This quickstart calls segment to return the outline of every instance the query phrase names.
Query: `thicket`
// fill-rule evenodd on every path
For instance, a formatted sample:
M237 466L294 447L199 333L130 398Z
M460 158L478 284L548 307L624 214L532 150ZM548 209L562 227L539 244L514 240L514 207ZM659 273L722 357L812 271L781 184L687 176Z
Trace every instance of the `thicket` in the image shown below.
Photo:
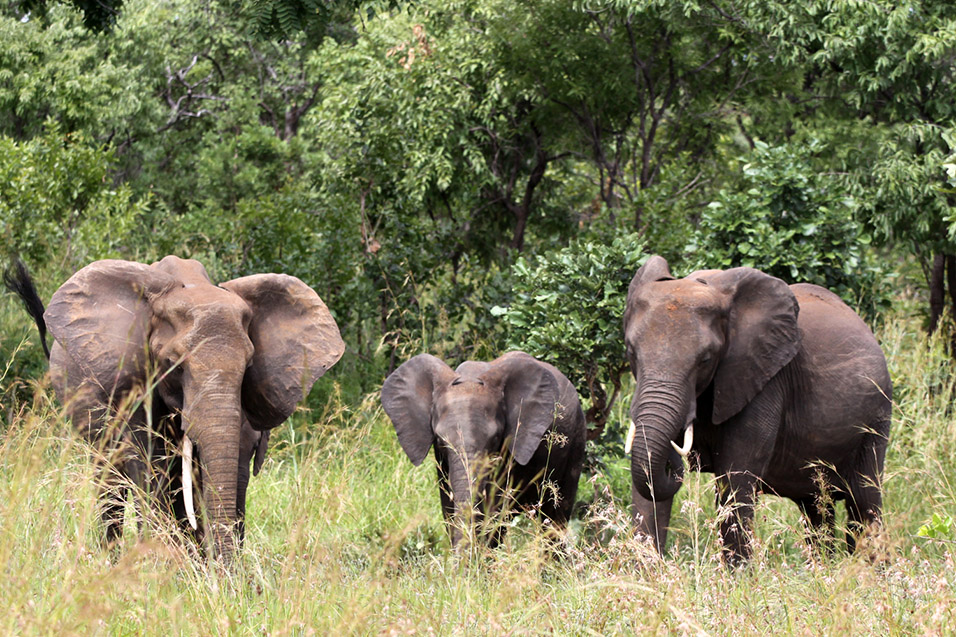
M644 255L662 253L676 271L752 264L790 281L807 280L827 285L873 317L902 286L886 279L896 269L924 274L906 279L933 327L956 294L952 169L954 148L952 81L955 9L948 3L782 3L607 2L584 5L554 1L457 0L450 3L332 3L315 21L297 21L287 12L312 5L258 2L255 16L245 3L134 0L112 4L106 30L90 30L84 3L7 3L0 12L0 229L5 257L19 253L37 274L44 299L74 270L99 257L152 260L168 253L200 259L218 281L258 271L288 271L313 286L331 307L350 351L330 375L354 405L408 355L429 350L454 360L495 356L505 347L522 347L552 360L577 380L594 424L606 422L619 392L620 286ZM3 352L15 350L31 328L14 313L3 313ZM20 348L13 368L40 369L37 348Z

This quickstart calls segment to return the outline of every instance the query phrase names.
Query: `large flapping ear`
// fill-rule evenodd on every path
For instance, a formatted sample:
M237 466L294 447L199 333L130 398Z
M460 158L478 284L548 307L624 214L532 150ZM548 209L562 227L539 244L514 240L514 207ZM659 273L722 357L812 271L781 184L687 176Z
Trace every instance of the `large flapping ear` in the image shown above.
M284 422L293 412L296 406L311 389L315 381L340 359L346 348L335 320L316 292L296 277L283 274L257 274L232 280L219 285L244 299L253 311L248 333L255 351L243 381L242 404L251 425L258 430L270 429Z
M558 391L558 384L552 373L531 356L523 352L513 351L500 357L491 363L491 368L481 376L487 383L498 383L502 388L507 422L506 439L511 439L511 452L516 462L521 465L527 464L539 446L544 435L554 421Z
M800 339L797 322L799 308L795 296L785 282L753 268L740 267L724 271L703 271L689 276L702 279L731 297L727 331L727 341L725 353L719 362L714 377L714 401L712 421L716 424L724 421L741 411L785 365L793 359L799 349Z
M431 415L435 388L449 384L455 379L456 374L449 366L439 359L429 354L420 354L407 361L386 378L381 391L381 397L383 408L393 423L401 446L411 461L416 466L420 465L434 441L434 434L431 421Z
M181 284L176 279L145 264L119 260L102 260L94 262L78 271L55 292L43 317L51 333L83 371L85 377L99 384L107 394L129 388L135 381L145 377L146 341L151 310L149 300Z

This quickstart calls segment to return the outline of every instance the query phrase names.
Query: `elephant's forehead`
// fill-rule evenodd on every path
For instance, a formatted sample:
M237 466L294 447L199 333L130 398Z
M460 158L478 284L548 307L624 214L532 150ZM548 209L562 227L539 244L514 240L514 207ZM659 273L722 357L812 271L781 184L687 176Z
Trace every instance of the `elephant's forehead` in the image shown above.
M233 293L213 285L196 285L181 288L170 294L166 300L166 307L167 313L194 320L201 320L207 317L233 317L240 319L251 312L247 303L240 297Z
M474 381L466 380L462 383L459 379L458 384L450 385L442 394L439 407L446 409L453 409L466 408L470 410L490 410L496 403L495 391L487 385Z
M491 368L490 364L486 362L476 361L465 361L458 366L456 372L461 378L474 380Z
M650 305L671 312L696 308L712 308L720 305L721 298L714 288L698 281L677 280L675 281L662 281L655 284L655 289L648 299Z

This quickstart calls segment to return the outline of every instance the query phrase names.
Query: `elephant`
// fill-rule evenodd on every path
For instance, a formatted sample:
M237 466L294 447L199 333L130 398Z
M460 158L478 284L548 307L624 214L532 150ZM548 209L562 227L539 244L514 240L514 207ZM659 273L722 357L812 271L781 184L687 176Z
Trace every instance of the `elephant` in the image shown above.
M171 256L149 265L125 260L98 260L77 271L54 294L46 311L22 263L4 277L8 287L19 293L37 324L46 350L45 327L56 341L49 352L51 383L75 429L103 452L103 461L111 466L99 489L106 542L111 545L121 534L124 494L131 483L155 497L149 500L174 515L186 531L196 536L213 558L230 564L244 533L245 502L251 464L256 475L265 457L270 431L288 418L313 383L341 358L345 346L333 317L318 295L297 277L281 274L255 274L214 285L200 262ZM194 503L193 482L203 506Z
M419 466L433 445L437 466L441 505L453 547L469 546L477 535L491 548L501 541L505 528L499 523L491 530L483 523L489 514L509 515L515 507L540 507L540 514L558 528L565 526L573 508L584 455L586 427L577 392L569 380L553 366L520 351L511 351L490 362L465 361L454 372L445 362L427 353L412 357L386 378L381 391L382 406L393 424L401 447L415 466ZM514 501L503 502L510 492ZM496 456L504 462L494 467Z
M811 283L791 285L751 267L697 271L682 279L674 279L664 258L652 255L636 273L629 286L623 322L627 356L636 384L630 411L631 424L626 441L630 454L634 524L663 554L673 498L682 484L684 455L696 470L715 473L723 560L737 566L752 555L749 536L756 496L762 492L790 498L802 509L814 547L820 539L832 548L834 529L833 501L845 500L848 515L847 547L852 553L858 534L881 521L882 474L891 421L892 387L883 352L866 323L835 294Z

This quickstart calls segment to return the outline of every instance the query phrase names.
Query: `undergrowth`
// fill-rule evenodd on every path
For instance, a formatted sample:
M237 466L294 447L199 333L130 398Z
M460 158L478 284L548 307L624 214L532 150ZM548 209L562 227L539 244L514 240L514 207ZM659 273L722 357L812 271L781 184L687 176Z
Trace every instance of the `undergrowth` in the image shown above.
M453 554L442 521L432 460L415 469L406 459L375 394L349 408L333 388L324 410L301 411L276 431L264 470L250 483L246 542L237 566L228 574L208 565L161 520L143 519L130 501L121 545L110 551L101 547L92 451L71 432L43 380L28 392L8 388L0 396L6 427L0 443L0 605L0 633L7 634L638 634L945 634L956 622L956 536L919 537L917 530L934 516L956 515L956 425L952 415L954 367L941 339L927 339L914 321L900 318L887 320L878 333L889 360L895 387L894 420L885 473L885 523L875 565L866 557L874 552L822 554L808 549L797 507L788 501L762 496L757 508L753 558L747 567L731 571L720 564L711 475L691 473L676 501L666 560L629 535L627 462L608 462L604 474L583 476L578 498L585 500L562 543L549 542L534 524L519 515L499 549Z

